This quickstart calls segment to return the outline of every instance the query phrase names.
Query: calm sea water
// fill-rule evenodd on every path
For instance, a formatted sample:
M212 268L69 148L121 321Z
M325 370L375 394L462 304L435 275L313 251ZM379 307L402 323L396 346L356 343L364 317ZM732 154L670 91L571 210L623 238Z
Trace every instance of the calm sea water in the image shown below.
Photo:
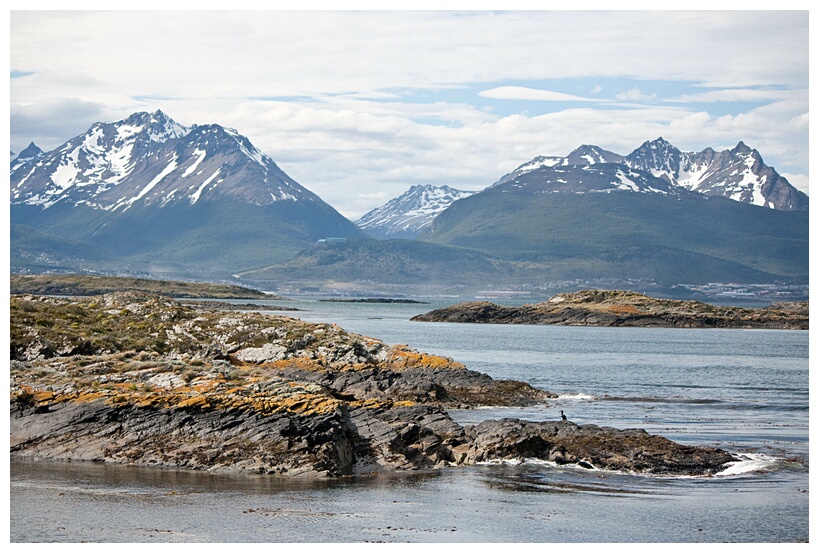
M347 330L451 357L492 377L519 379L561 395L558 399L533 407L450 412L463 425L506 416L535 420L557 420L561 408L573 422L619 427L639 427L686 444L717 446L742 455L746 461L712 478L667 478L639 476L534 463L488 465L400 475L307 482L256 476L225 476L185 471L75 463L11 461L10 530L12 542L699 542L797 542L809 540L809 419L808 332L796 331L661 329L410 323L411 316L443 305L434 303L426 305L331 303L304 300L287 303L304 311L287 314L311 321L335 322Z

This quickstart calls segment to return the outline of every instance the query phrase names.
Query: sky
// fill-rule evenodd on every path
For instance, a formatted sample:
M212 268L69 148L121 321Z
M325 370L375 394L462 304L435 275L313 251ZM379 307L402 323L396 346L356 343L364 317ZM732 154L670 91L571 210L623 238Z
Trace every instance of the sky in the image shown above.
M565 156L583 143L626 155L646 141L662 137L683 151L725 150L743 141L796 187L808 193L809 155L809 36L807 2L777 2L789 11L497 10L374 11L321 9L256 11L166 10L177 3L170 1L139 11L20 11L13 4L9 16L10 149L17 153L32 142L49 152L96 123L122 120L134 112L162 110L181 125L217 123L235 129L276 162L288 175L353 220L418 184L447 185L465 190L479 190L538 155ZM312 9L314 3L307 1L294 5ZM27 10L38 3L19 3Z

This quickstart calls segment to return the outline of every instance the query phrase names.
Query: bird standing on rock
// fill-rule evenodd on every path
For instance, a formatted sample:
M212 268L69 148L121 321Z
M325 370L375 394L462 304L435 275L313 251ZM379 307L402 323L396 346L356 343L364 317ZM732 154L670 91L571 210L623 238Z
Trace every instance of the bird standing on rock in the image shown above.
M560 412L562 420L565 421L567 421L567 418L562 409Z

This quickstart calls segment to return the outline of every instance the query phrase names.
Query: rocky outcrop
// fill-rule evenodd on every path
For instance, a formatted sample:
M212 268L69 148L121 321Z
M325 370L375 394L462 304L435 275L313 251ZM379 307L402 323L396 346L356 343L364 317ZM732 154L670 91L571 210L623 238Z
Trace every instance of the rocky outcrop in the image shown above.
M579 467L663 475L712 475L739 459L720 449L684 446L638 429L621 430L562 421L537 423L510 419L487 421L476 426L461 427L437 406L383 402L338 402L329 397L321 401L302 397L292 402L273 400L286 408L264 412L251 405L220 405L194 404L169 407L107 402L102 400L66 402L37 408L13 401L11 412L11 454L48 459L66 459L167 466L213 471L235 471L292 476L341 476L381 471L435 468L508 460L535 459Z
M652 298L635 292L589 290L556 295L546 302L516 307L504 306L488 302L466 302L412 317L414 321L486 323L513 324L544 324L590 326L628 326L651 327L791 329L807 330L809 325L808 302L780 302L761 309L714 305L701 302Z
M278 475L331 477L380 471L434 468L506 459L537 458L561 464L662 474L713 474L735 458L723 451L682 446L639 430L619 430L567 422L535 423L507 419L463 427L454 422L444 410L447 406L523 405L548 401L554 395L521 382L495 380L448 359L346 332L337 326L244 312L200 312L163 297L136 293L120 293L85 299L17 297L11 298L10 441L12 455L48 459L69 459L179 467L213 471L243 471Z
M555 395L520 382L497 380L467 369L452 359L420 352L403 345L388 345L379 340L347 332L334 324L310 323L288 317L246 312L202 311L201 305L195 310L169 298L137 292L122 292L89 298L57 298L33 296L15 296L11 298L11 359L40 367L72 365L78 376L82 375L84 367L104 365L124 379L140 379L142 374L129 370L133 365L164 372L176 366L177 372L199 373L202 367L226 371L235 377L282 378L318 384L345 398L410 401L462 408L497 405L527 405L542 402Z
M576 464L585 468L590 468L656 474L713 474L716 468L736 460L733 456L720 449L696 447L680 445L660 436L651 435L641 429L631 429L621 430L593 425L577 425L568 421L548 422L530 422L512 419L486 421L466 431L468 447L463 452L463 462L470 463L499 459L535 458L554 462L559 465Z

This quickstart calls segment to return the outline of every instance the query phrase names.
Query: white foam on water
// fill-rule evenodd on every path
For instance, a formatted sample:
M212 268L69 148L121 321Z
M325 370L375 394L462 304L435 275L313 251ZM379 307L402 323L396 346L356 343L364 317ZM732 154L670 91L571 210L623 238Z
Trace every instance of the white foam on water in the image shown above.
M512 459L492 459L475 463L478 465L493 466L503 465L510 466L518 466L524 464L537 465L553 467L558 467L557 463L550 461L534 458L514 458Z
M592 395L580 393L574 393L570 394L559 394L557 399L582 400L597 400L598 398Z
M585 471L592 471L651 478L674 479L694 479L709 478L713 476L701 475L672 475L644 473L606 469L601 469L593 466L589 467L574 463L559 465L555 462L536 458L515 458L511 459L491 459L476 463L477 465L492 466L505 466L538 465L546 467L567 467L581 469ZM714 475L715 477L724 476L735 476L772 470L782 460L763 454L749 454L741 454L741 461L728 463L726 469Z
M753 473L760 471L772 470L774 466L781 461L777 459L763 454L753 454L749 453L740 455L741 461L729 463L726 469L716 474L716 476L732 476L744 474Z

